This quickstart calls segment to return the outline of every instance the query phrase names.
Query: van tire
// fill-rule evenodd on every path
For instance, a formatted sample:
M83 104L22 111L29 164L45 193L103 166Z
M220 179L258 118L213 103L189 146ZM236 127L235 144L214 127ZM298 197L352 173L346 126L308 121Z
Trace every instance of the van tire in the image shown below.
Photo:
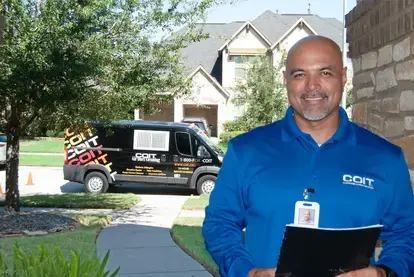
M85 178L84 181L84 188L87 193L106 193L109 187L108 181L106 176L100 172L96 171L91 171L93 172L88 173Z
M201 177L200 177L197 182L197 192L199 195L206 194L210 194L214 188L217 177L214 175L205 175Z

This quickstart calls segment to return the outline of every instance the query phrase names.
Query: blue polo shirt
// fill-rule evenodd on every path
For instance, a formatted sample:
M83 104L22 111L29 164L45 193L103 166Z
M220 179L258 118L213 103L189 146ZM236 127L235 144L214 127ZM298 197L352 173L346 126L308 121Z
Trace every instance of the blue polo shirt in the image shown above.
M380 239L386 241L378 263L386 265L395 270L399 277L408 277L414 270L414 199L408 170L401 148L349 121L345 111L340 109L340 126L331 139L319 147L311 136L302 132L294 120L291 106L282 120L255 129L239 136L229 142L226 154L207 208L202 230L207 250L219 267L221 277L246 277L251 268L276 268L280 248L286 224L294 223L295 202L303 200L303 193L305 188L314 188L315 192L311 200L320 203L319 227L335 228L363 226L382 223L384 227ZM242 243L242 231L246 227L245 244Z

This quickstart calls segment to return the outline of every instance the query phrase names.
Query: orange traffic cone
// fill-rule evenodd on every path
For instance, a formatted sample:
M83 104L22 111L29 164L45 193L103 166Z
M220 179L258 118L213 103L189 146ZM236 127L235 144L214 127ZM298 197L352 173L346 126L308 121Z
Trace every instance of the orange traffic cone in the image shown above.
M1 182L0 183L0 195L3 195L4 193L2 189Z
M32 174L33 173L29 172L28 180L26 186L30 186L34 185L33 181Z

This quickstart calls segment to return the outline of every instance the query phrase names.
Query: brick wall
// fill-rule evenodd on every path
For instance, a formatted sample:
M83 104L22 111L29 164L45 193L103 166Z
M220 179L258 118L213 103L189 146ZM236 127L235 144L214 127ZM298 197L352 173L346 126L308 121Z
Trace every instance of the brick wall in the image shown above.
M354 104L352 116L353 121L388 139L403 148L410 171L414 190L414 0L357 0L357 6L346 15L347 39L349 46L348 56L352 59L354 72L353 84Z

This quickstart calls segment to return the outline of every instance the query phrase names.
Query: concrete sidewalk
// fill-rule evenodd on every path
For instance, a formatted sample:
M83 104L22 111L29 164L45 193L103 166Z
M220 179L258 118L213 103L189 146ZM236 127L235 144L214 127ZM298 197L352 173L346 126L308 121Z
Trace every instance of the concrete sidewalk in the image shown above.
M125 213L125 215L116 219L111 225L103 229L100 233L97 240L97 252L98 256L103 257L109 249L110 255L106 269L113 271L120 265L119 277L212 277L202 266L177 246L172 239L170 234L170 230L175 218L179 215L181 207L187 198L187 196L143 195L141 203Z

